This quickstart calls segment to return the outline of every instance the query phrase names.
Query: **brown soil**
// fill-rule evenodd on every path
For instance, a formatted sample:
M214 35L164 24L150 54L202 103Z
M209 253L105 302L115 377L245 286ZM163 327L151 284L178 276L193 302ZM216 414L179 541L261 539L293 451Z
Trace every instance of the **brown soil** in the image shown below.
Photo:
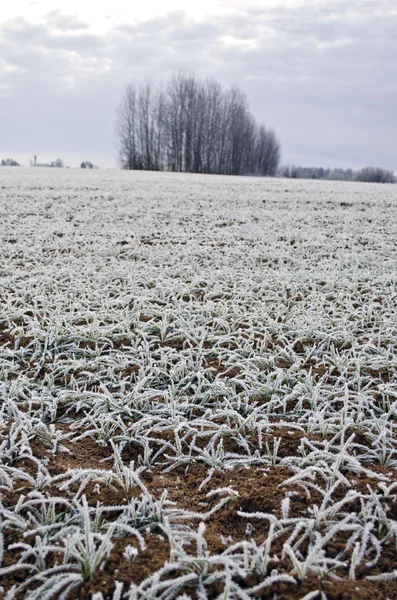
M180 467L164 474L160 469L148 470L143 477L146 485L155 498L159 498L165 489L168 493L168 499L175 503L175 507L206 513L217 504L224 494L207 497L208 491L227 487L236 492L223 507L206 520L206 539L211 553L221 553L225 548L225 539L230 542L254 538L259 543L265 542L268 530L268 520L238 516L238 511L245 513L270 513L277 518L281 518L281 502L287 489L298 493L291 498L291 516L307 516L308 507L321 503L321 497L315 490L308 499L298 486L282 486L283 482L294 474L284 467L258 468L237 468L223 472L215 471L207 485L198 489L209 472L205 465L193 464L187 469ZM135 537L114 537L114 547L104 569L97 571L91 579L74 590L71 597L89 600L93 592L102 591L104 598L111 598L115 581L125 582L127 588L131 582L138 583L164 565L170 559L168 542L159 536L159 531L145 534L146 550L140 551L135 559L129 560L124 554L127 545L139 548ZM363 569L357 571L358 581L320 581L312 576L297 585L279 584L261 592L257 597L266 600L276 597L288 600L298 600L311 590L322 589L326 592L328 600L384 600L397 597L397 582L369 582L362 579L368 573ZM100 444L90 437L79 440L62 442L73 454L59 453L54 457L42 439L33 440L31 446L36 456L49 460L48 469L53 476L65 472L70 468L112 469L112 460L103 462L104 458L112 457L110 446ZM99 490L92 481L83 489L89 503L94 507L99 500L107 506L115 506L129 501L122 490L101 485ZM294 453L302 435L299 431L288 432L282 428L265 435L270 447L275 436L282 438L283 454ZM395 568L395 551L391 548L389 558L386 551L374 573ZM365 492L368 485L376 486L377 480L357 474L354 478L355 488ZM15 583L20 583L27 573L21 572L5 578L3 583L6 591ZM21 494L30 491L26 485L19 493L5 494L3 498L4 505L13 506ZM25 470L32 473L38 470L34 462L22 458ZM13 564L17 558L15 552L5 552L5 565ZM47 491L52 495L59 495L62 481ZM342 485L334 496L336 501L344 496L347 490ZM216 585L208 593L208 598L214 598L221 590ZM6 546L11 540L15 543L15 533L5 532ZM283 541L281 537L276 543L274 551L281 555ZM69 425L59 422L56 427L65 432L69 431ZM197 597L193 589L186 588L185 592L192 598ZM79 485L71 486L69 494L75 493Z
M6 324L0 324L0 346L5 346L10 345L14 346L15 342L15 338L10 333Z
M229 493L228 501L206 520L206 540L211 554L221 554L229 543L254 539L259 545L265 541L269 530L269 520L257 517L253 513L267 513L281 519L281 503L287 492L292 492L289 517L307 518L314 505L321 505L322 495L312 488L308 496L299 485L282 485L286 480L294 475L294 471L277 464L282 458L298 454L304 436L313 442L321 442L332 437L308 434L294 426L291 418L284 428L277 423L262 431L261 445L271 453L278 438L279 446L276 465L269 467L236 468L224 471L215 471L206 485L199 489L209 473L208 466L197 461L165 472L161 468L162 456L141 477L154 499L159 499L165 490L175 508L204 514L209 512ZM79 598L90 600L93 593L101 590L106 600L112 598L115 581L124 582L126 591L131 582L140 583L170 560L169 544L158 527L144 533L146 549L130 560L124 553L128 545L138 548L137 539L131 536L115 537L111 554L102 570L97 570L92 578L74 589L68 600ZM313 575L295 585L276 584L260 592L257 597L266 600L299 600L314 590L324 590L328 600L391 600L397 598L397 581L367 581L364 577L396 570L397 559L395 545L383 548L382 556L375 568L358 567L355 581L348 580L348 572L339 571L340 581L327 578L322 581ZM60 443L70 451L52 453L52 444L44 432L30 441L33 456L43 463L51 476L63 475L70 469L94 469L112 471L114 461L111 445L90 435L73 442L84 430L72 430L69 423L57 421L56 429L74 435ZM76 483L63 490L64 477L42 489L46 497L63 496L70 499L78 492L85 495L90 506L102 505L112 507L123 505L142 493L135 485L128 492L114 482L98 484L94 477L82 488ZM340 485L332 498L336 502L344 498L350 488L367 495L369 488L378 491L377 474L386 475L390 481L397 478L388 467L366 464L372 475L342 471L350 486ZM224 363L209 352L203 366L218 379L244 379L244 371L239 367ZM13 508L22 496L34 491L32 485L19 480L13 490L0 493L3 507ZM79 349L93 350L99 345L104 350L129 348L132 340L124 335L114 342L85 340L79 343ZM23 366L28 377L43 378L54 369L53 359L48 359L39 367L39 362L26 360ZM4 533L6 548L3 566L14 564L18 559L18 552L6 549L12 543L27 541L21 534L6 529ZM310 372L314 378L334 375L332 366L308 362L300 364L300 371ZM122 459L127 466L132 460L136 465L143 456L143 447L132 440L124 449ZM15 458L15 464L34 478L38 472L38 464L25 454ZM152 342L154 348L167 347L180 351L190 346L189 340L177 338ZM157 451L163 442L176 442L172 429L153 435L152 450ZM132 364L116 372L119 378L133 382L139 373L140 366ZM0 345L14 347L17 341L4 322L0 327ZM365 373L381 382L389 382L395 373L390 370L367 369ZM2 584L5 591L24 580L27 571L21 571L4 578ZM241 452L237 439L224 435L223 444L225 452ZM335 557L345 544L343 537L331 541L326 551ZM354 444L369 444L365 432L351 428L345 435L355 434ZM253 451L261 446L257 432L248 432L245 437ZM67 385L80 375L78 371L54 380L56 384ZM60 406L58 418L71 408L66 415L70 418L80 418L71 406ZM286 559L272 566L283 572L291 572L291 565ZM287 360L277 359L274 366L287 371L294 365ZM223 589L214 584L207 592L208 598L215 599ZM285 538L279 537L272 550L280 557ZM346 504L345 511L360 511L359 500ZM396 502L389 501L389 517L397 519ZM196 440L197 448L204 448L209 441L204 435ZM230 492L221 493L208 497L207 493L220 488L230 488ZM27 336L21 336L20 347L26 347L33 341ZM296 353L305 354L305 347L299 341L294 348ZM190 598L199 598L192 587L183 590ZM143 324L155 318L145 313L138 318ZM260 579L253 576L242 585L260 584ZM251 397L251 402L266 404L267 398ZM187 448L191 441L191 434L184 437L181 445ZM234 348L233 342L219 342L218 347ZM202 301L204 297L192 295L184 301ZM204 348L216 350L212 340L204 342ZM109 521L117 517L118 512L104 514ZM100 382L85 385L86 389L97 389ZM281 345L277 339L271 339L268 346ZM188 524L197 529L200 517ZM4 427L0 432L0 443L7 433ZM161 403L165 399L160 395L151 401ZM316 482L322 489L325 483L319 478ZM258 333L258 343L263 343L264 337ZM242 322L238 327L244 332L246 328ZM291 403L286 409L293 411L295 407Z

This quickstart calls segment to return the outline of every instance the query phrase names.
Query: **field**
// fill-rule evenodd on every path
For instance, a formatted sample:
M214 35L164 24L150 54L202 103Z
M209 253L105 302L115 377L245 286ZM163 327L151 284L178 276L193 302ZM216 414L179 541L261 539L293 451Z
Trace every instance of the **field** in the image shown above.
M8 599L167 600L207 599L326 600L394 600L397 596L397 203L395 186L270 179L144 173L139 172L0 169L0 597Z

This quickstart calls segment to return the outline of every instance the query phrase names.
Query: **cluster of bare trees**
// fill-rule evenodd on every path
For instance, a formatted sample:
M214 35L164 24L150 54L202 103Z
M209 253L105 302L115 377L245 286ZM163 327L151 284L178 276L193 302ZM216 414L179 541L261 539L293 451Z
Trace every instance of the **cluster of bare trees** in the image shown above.
M51 162L50 167L59 168L64 168L65 166L65 164L63 160L59 158L54 161Z
M257 124L249 108L246 95L237 86L225 91L214 79L199 80L193 74L181 72L172 77L165 86L148 83L139 86L131 84L126 88L117 113L117 130L120 166L125 169L156 170L167 170L179 172L211 173L237 175L246 174L275 175L280 161L280 145L273 131Z
M18 162L11 158L6 158L8 159L2 159L0 166L20 166L20 164Z
M384 169L379 167L364 167L355 173L355 180L364 182L383 183L397 183L397 179L393 172L394 171Z
M298 179L321 179L330 180L355 181L381 183L397 183L397 179L393 172L379 167L365 167L359 170L337 168L333 169L317 167L298 167L293 165L289 165L281 168L278 174L283 177Z

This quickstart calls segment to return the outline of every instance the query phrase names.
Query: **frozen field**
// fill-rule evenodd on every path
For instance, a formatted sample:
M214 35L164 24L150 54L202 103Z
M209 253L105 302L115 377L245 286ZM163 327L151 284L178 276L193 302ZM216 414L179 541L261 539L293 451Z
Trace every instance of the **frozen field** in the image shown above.
M397 186L145 173L2 168L0 176L0 598L13 599L147 600L151 599L384 600L397 599Z

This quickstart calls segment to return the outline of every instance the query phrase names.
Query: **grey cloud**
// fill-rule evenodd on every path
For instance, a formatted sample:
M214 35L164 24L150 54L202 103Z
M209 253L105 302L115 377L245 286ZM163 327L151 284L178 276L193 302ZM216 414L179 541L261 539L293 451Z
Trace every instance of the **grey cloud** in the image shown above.
M60 9L57 9L47 14L46 20L48 24L52 27L61 31L75 31L89 29L90 25L87 23L80 20L75 16L71 15L63 15Z
M95 51L104 45L104 41L99 36L91 34L85 31L67 30L58 30L51 27L51 20L43 24L34 24L30 23L24 19L15 19L5 23L0 29L0 41L4 47L16 47L24 52L46 50L62 50L80 53L91 52Z
M119 25L103 35L92 33L87 24L53 10L41 25L33 25L22 18L0 25L0 108L23 120L35 120L32 136L34 142L41 128L41 144L45 141L50 149L63 136L65 152L78 154L80 149L89 157L89 149L102 147L111 164L114 153L113 127L114 111L124 85L132 79L164 80L179 67L194 70L200 76L212 76L227 85L235 82L247 91L252 108L258 118L273 127L282 140L285 161L338 165L381 164L386 167L397 168L395 104L397 92L393 84L397 75L396 31L397 17L393 0L357 0L328 2L321 0L290 7L282 5L277 8L258 10L258 3L243 3L240 13L208 18L198 23L179 12L135 24ZM16 132L7 126L7 139L17 138L24 149L32 145L22 126ZM24 108L22 116L15 111L22 104ZM8 153L3 135L3 152Z

